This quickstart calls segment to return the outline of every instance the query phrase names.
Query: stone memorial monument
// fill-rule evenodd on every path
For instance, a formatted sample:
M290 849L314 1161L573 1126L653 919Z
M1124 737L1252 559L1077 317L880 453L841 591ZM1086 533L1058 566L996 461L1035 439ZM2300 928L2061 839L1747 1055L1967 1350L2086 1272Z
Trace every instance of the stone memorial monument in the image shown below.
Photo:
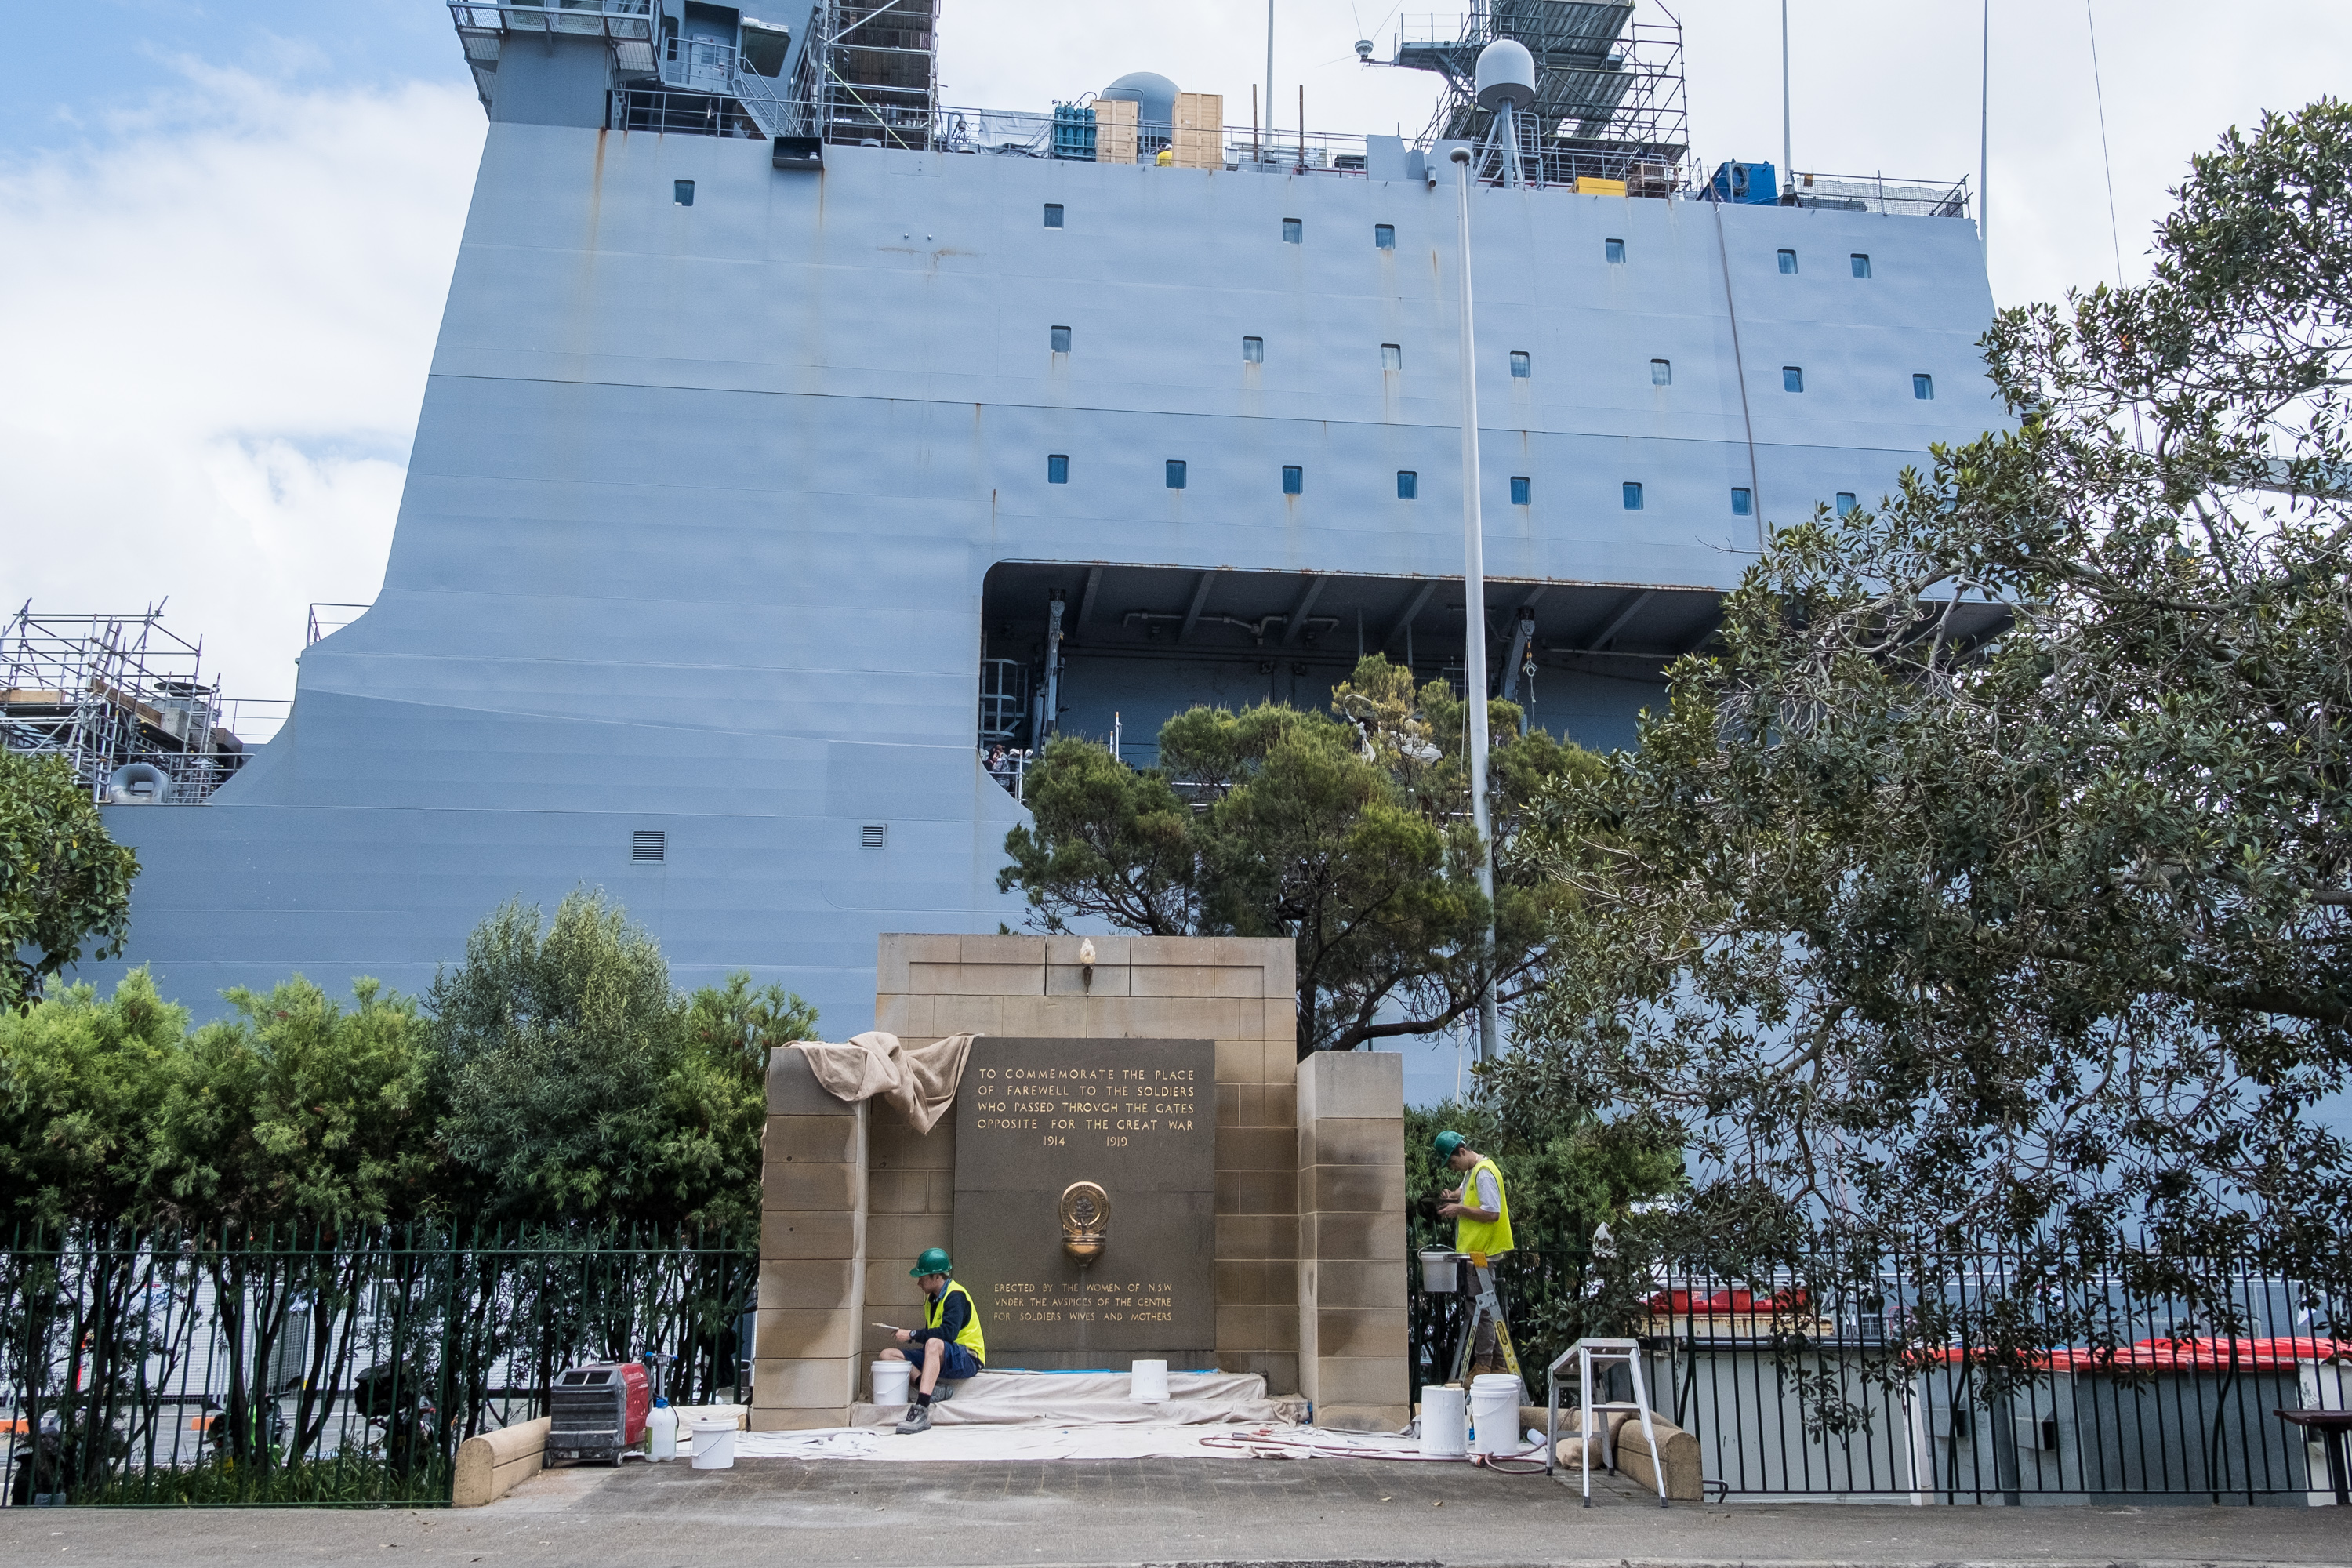
M1264 1376L1270 1394L1305 1396L1322 1426L1394 1428L1407 1418L1407 1276L1401 1059L1375 1052L1296 1058L1294 948L1286 940L1094 937L1087 964L1077 937L905 935L880 939L876 1026L914 1046L968 1032L973 1039L951 1113L924 1134L882 1100L843 1101L821 1088L801 1051L772 1055L751 1424L762 1430L843 1426L866 1391L866 1367L890 1337L874 1322L918 1322L921 1296L907 1270L924 1247L947 1246L981 1309L993 1367L1123 1367L1137 1358Z

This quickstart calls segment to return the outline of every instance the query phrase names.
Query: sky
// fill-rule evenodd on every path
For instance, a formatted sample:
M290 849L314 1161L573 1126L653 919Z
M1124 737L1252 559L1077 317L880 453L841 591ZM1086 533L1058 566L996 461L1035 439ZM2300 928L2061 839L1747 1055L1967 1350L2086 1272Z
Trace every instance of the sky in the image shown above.
M256 0L58 0L11 7L19 66L0 105L0 612L132 610L159 600L235 696L289 698L311 603L366 604L379 587L431 352L485 127L443 5L428 0L261 5ZM2291 110L2352 79L2352 6L2344 0L2095 0L2122 278L2144 278L2150 233L2191 154L2268 110ZM1974 183L1979 166L1981 0L1789 0L1790 139L1797 169ZM2020 304L2117 278L2084 0L1991 0L1989 267L1997 302ZM1143 68L1225 98L1228 122L1244 122L1266 66L1266 7L1234 0L941 0L940 72L948 104L1039 110ZM1370 0L1275 0L1275 119L1328 132L1412 132L1429 118L1431 78L1358 63L1355 38L1390 56L1402 18ZM1781 162L1780 5L1774 0L1685 0L1679 11L1696 158ZM1450 1043L1413 1068L1423 1090L1454 1074ZM1402 21L1448 27L1460 8L1431 7ZM1665 22L1657 0L1643 0L1643 21Z

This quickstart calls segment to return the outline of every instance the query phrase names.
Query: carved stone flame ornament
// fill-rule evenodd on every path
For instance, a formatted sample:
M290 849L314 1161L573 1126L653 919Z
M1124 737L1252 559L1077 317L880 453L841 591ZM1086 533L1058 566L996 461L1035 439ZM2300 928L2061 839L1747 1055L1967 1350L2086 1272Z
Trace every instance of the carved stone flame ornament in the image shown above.
M1083 1267L1099 1258L1107 1244L1111 1205L1106 1189L1092 1181L1072 1183L1061 1195L1058 1208L1065 1252Z

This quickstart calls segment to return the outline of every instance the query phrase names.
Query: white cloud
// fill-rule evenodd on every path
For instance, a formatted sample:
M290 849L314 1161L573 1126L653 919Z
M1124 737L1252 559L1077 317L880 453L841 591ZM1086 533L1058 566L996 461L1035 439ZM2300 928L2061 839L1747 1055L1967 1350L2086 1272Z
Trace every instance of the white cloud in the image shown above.
M112 126L99 143L0 172L0 331L11 370L0 385L0 589L16 604L77 612L131 608L169 596L172 629L205 638L207 663L244 697L288 695L310 600L367 601L378 588L418 405L482 137L481 110L462 88L413 84L393 92L314 91L190 65L185 91L163 110Z

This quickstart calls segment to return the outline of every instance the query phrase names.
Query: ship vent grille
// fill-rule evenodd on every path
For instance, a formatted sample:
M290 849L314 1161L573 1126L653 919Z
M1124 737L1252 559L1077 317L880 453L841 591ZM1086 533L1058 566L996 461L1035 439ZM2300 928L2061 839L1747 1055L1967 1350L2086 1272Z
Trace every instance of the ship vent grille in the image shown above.
M640 862L660 862L666 860L666 832L662 830L637 830L631 835L631 860Z
M885 847L887 833L887 824L866 824L862 829L862 847L877 849Z

